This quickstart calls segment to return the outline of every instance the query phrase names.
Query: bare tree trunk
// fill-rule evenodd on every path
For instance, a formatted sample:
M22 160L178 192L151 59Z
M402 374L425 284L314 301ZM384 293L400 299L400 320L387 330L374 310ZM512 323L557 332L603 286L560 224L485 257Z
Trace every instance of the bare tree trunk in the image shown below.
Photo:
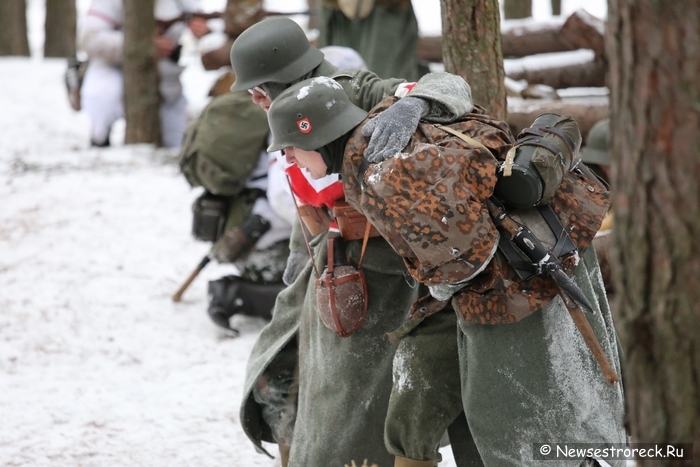
M27 31L26 0L0 0L0 56L29 56L30 54Z
M501 38L504 57L522 57L534 54L573 50L570 45L561 41L560 36L561 29L565 22L563 18L554 18L546 21L518 20L507 20L502 22L501 27Z
M308 29L318 29L318 25L319 19L318 20L319 12L321 5L321 0L306 0L310 11L309 18Z
M610 63L612 153L614 157L615 261L614 280L619 302L621 338L626 357L624 369L631 435L636 442L694 442L694 459L700 459L700 290L696 282L700 274L700 192L697 181L700 177L700 82L697 78L700 67L700 10L697 0L658 1L654 0L610 0L606 35L607 51ZM657 460L654 465L694 465L692 460L684 463Z
M156 29L154 14L154 0L124 0L124 86L126 125L125 144L150 143L161 146L161 130L159 113L160 99L158 88L158 76L154 36Z
M532 16L532 0L503 0L504 12L504 19L514 19L527 18Z
M441 0L443 35L442 39L445 70L461 76L471 85L474 102L485 107L492 116L504 120L507 112L506 93L501 42L500 19L498 0Z
M557 16L561 15L561 0L551 0L551 4L552 14L553 16Z
M75 0L46 0L45 38L44 49L44 57L64 57L66 58L75 57L76 53L76 28L77 24L76 11L76 4Z

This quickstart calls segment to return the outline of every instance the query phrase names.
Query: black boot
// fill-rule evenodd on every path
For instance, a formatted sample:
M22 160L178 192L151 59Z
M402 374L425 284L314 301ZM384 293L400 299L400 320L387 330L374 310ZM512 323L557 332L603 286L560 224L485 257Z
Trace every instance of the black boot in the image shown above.
M100 148L110 147L110 139L108 135L107 138L103 141L97 141L94 139L91 140L91 147L95 147Z
M230 275L214 281L209 281L208 290L209 301L208 314L215 323L223 328L238 333L230 325L230 318L237 314L271 319L275 300L277 295L285 286L282 282L276 283L262 284L245 281L238 276Z

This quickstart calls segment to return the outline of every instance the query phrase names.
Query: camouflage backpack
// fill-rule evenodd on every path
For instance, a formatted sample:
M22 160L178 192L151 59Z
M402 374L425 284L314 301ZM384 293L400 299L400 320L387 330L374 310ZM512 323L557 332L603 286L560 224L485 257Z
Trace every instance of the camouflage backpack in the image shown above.
M346 145L343 163L343 176L346 199L366 216L403 259L410 273L417 281L434 286L467 284L451 297L451 305L464 321L488 324L515 322L542 308L558 294L558 288L549 278L539 275L524 276L518 266L499 249L501 238L484 202L494 194L498 169L515 141L506 123L492 118L477 106L473 112L462 116L459 121L442 127L421 122L409 144L400 155L370 166L363 172L363 153L368 144L359 124ZM557 255L569 276L597 231L609 206L609 194L605 186L583 166L567 172L546 210L553 215L541 214L536 207L515 211L510 214L529 227L548 248L562 252ZM444 307L448 303L426 298L413 305L410 321L418 320ZM565 229L574 246L568 249L559 248L556 235L546 235L546 227L551 222ZM395 98L388 98L370 112L369 119L392 104Z

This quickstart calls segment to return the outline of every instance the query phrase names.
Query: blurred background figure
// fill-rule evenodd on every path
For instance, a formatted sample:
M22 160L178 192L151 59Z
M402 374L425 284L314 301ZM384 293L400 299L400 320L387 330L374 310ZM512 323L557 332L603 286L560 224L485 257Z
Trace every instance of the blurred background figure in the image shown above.
M356 50L367 64L368 69L382 78L401 78L411 81L416 81L429 71L427 65L420 62L417 52L419 33L417 20L410 0L322 0L318 24L319 33L317 44L319 48L327 46L345 46Z
M115 122L124 117L124 82L122 68L123 57L122 50L124 41L123 26L124 9L122 0L92 0L88 11L81 24L79 35L79 48L86 53L89 61L81 88L81 106L91 119L91 145L98 147L110 146L110 133ZM179 43L182 34L188 27L197 39L210 32L205 19L194 17L187 21L178 21L168 26L160 26L155 38L158 61L159 87L161 99L160 114L163 145L170 147L179 147L187 127L187 102L184 96L180 79L183 68L179 63L181 47ZM157 21L167 22L184 14L197 11L198 0L156 0L154 14Z
M276 153L267 153L269 129L265 112L251 100L247 92L230 92L229 80L236 80L231 71L219 78L210 92L212 99L199 116L189 127L179 155L182 173L192 187L202 187L203 191L193 205L193 236L199 240L213 243L208 258L222 264L233 264L238 272L209 282L208 287L208 316L229 335L238 335L237 330L231 327L230 320L236 314L262 317L270 320L276 296L283 287L282 277L289 254L289 240L291 233L291 221L286 220L295 214L292 197L285 191L287 184Z

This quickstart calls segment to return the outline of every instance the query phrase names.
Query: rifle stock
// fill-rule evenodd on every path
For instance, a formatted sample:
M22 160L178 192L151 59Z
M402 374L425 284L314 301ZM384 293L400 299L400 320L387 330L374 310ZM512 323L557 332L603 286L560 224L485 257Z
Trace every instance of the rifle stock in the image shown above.
M204 268L211 260L211 259L208 255L203 258L195 269L185 281L182 285L172 297L173 302L180 302L182 295L189 286Z

